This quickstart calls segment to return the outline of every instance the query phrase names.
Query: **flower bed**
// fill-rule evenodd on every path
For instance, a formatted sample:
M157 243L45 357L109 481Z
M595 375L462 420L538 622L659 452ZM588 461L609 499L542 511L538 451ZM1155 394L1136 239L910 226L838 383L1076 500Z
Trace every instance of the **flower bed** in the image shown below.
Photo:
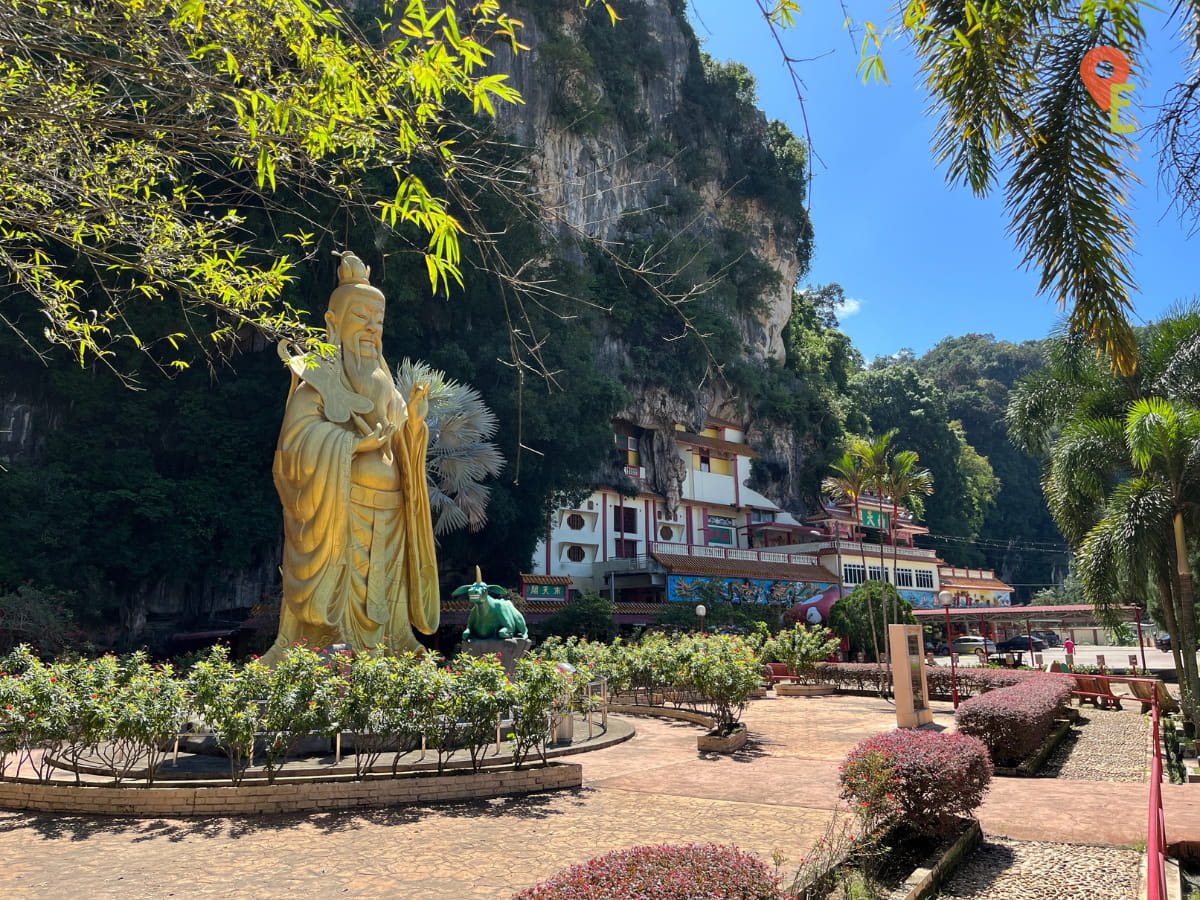
M1052 674L1040 674L1035 677L1003 689L989 692L963 703L955 715L960 733L975 736L985 744L995 765L1016 766L1039 749L1050 735L1057 719L1062 717L1070 699L1073 683L1071 677Z
M236 786L244 778L252 757L262 760L268 780L274 781L290 751L307 740L348 733L355 748L356 776L364 779L386 753L395 762L407 748L425 743L441 773L454 753L464 750L474 771L482 767L484 749L496 741L497 723L506 719L513 744L513 766L519 769L545 736L548 722L572 702L572 684L547 661L520 660L514 681L507 678L497 658L461 656L445 667L435 656L390 656L382 653L328 654L297 645L272 669L255 659L243 665L230 662L224 648L215 648L186 674L152 664L141 654L43 663L22 647L0 661L0 777L19 768L45 784L52 780L57 759L78 770L82 759L99 760L118 783L145 771L149 782L177 734L199 731L209 735L229 760L229 780Z

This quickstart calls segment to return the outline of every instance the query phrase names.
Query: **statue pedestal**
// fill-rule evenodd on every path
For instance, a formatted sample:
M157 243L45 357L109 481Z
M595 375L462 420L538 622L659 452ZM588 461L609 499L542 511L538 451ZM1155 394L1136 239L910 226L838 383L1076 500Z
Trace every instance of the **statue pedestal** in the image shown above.
M515 672L516 661L528 651L533 643L527 638L500 639L469 640L462 643L460 651L478 657L499 655L500 661L506 674L512 677Z

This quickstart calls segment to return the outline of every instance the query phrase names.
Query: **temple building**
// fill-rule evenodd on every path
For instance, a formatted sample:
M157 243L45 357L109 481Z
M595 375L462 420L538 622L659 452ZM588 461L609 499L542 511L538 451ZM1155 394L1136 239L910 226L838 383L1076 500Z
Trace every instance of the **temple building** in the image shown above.
M577 505L555 509L535 553L532 571L522 576L521 590L534 622L587 591L606 595L614 601L619 625L652 624L665 602L701 602L717 590L721 599L739 603L776 602L798 607L802 621L821 622L840 596L867 580L888 580L917 608L940 608L936 597L945 586L963 606L1008 606L1012 589L986 570L950 568L931 550L915 546L914 538L929 531L914 522L909 510L886 499L864 496L857 505L828 503L802 524L764 495L745 487L756 452L746 443L745 425L713 419L697 432L677 425L670 442L664 432L646 432L626 422L614 422L614 467L606 481Z

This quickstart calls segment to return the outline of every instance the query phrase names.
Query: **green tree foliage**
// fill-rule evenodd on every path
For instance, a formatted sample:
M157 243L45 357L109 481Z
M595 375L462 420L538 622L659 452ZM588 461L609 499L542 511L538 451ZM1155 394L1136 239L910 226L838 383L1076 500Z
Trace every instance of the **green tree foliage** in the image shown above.
M987 509L978 534L986 563L1005 581L1022 585L1056 583L1065 569L1066 555L1050 545L1063 541L1048 512L1040 488L1040 461L1010 442L1004 417L1010 391L1018 380L1043 365L1045 358L1041 340L1018 344L997 340L987 333L945 338L913 363L920 374L929 378L945 395L949 419L961 422L966 441L987 461L1000 484L993 504ZM1016 596L1027 596L1029 588L1017 588Z
M920 375L912 366L903 364L879 364L853 378L852 389L858 407L877 433L896 429L895 446L918 452L921 462L932 474L937 489L925 504L925 523L934 534L972 539L979 533L987 510L993 502L998 486L987 460L978 454L965 439L962 428L951 420L945 396L930 380ZM983 556L963 542L936 548L953 565L980 565Z
M370 212L388 228L413 238L434 289L461 281L458 253L463 223L416 169L440 176L472 165L448 139L454 103L491 114L494 102L519 99L502 76L485 74L492 41L515 43L514 26L494 1L384 3L381 24L360 26L344 8L299 0L208 0L180 4L110 0L81 7L58 1L7 0L0 11L4 55L0 59L0 176L7 188L0 196L0 266L11 294L30 298L48 322L50 336L85 358L110 352L115 342L127 341L173 364L186 362L172 352L180 342L197 336L205 353L245 323L272 333L304 334L302 320L280 297L295 268L295 256L323 226L319 207L299 199L311 195ZM290 211L304 220L300 230L282 237L292 251L269 245L247 223L244 207L271 206L276 190L295 204ZM171 311L153 326L128 316L144 307ZM361 176L373 169L392 174L375 185Z
M578 599L567 604L561 609L533 627L539 641L551 635L565 638L573 636L596 641L607 641L616 636L616 626L614 620L615 606L611 600L594 592L584 594Z
M836 634L849 640L851 654L861 652L870 656L875 651L874 659L878 660L878 647L886 647L887 625L892 624L917 624L912 612L912 605L900 595L889 582L869 581L859 585L848 595L837 602L831 609L828 621L830 629Z
M1136 376L1115 377L1072 337L1059 337L1049 344L1050 365L1022 381L1009 403L1008 418L1014 438L1024 446L1047 454L1047 466L1043 486L1050 510L1067 539L1079 550L1078 571L1085 595L1101 614L1118 621L1117 605L1129 599L1142 600L1152 591L1176 647L1194 647L1197 626L1191 574L1198 524L1196 512L1200 498L1200 429L1195 378L1178 377L1194 368L1200 312L1189 307L1139 332ZM1194 720L1200 693L1194 653L1176 653L1187 713Z

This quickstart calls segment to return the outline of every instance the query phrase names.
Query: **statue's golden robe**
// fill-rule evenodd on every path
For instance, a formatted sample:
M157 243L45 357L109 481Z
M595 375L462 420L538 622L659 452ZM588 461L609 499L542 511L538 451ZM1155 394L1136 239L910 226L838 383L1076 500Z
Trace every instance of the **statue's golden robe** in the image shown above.
M352 480L354 449L360 437L350 422L330 422L319 390L294 377L274 460L273 477L282 503L284 520L283 595L279 636L266 657L270 663L298 640L319 647L343 642L358 650L384 644L394 653L420 649L411 628L429 634L438 628L440 608L437 571L425 471L428 428L423 421L406 420L390 439L387 458L399 474L400 490L377 490Z

